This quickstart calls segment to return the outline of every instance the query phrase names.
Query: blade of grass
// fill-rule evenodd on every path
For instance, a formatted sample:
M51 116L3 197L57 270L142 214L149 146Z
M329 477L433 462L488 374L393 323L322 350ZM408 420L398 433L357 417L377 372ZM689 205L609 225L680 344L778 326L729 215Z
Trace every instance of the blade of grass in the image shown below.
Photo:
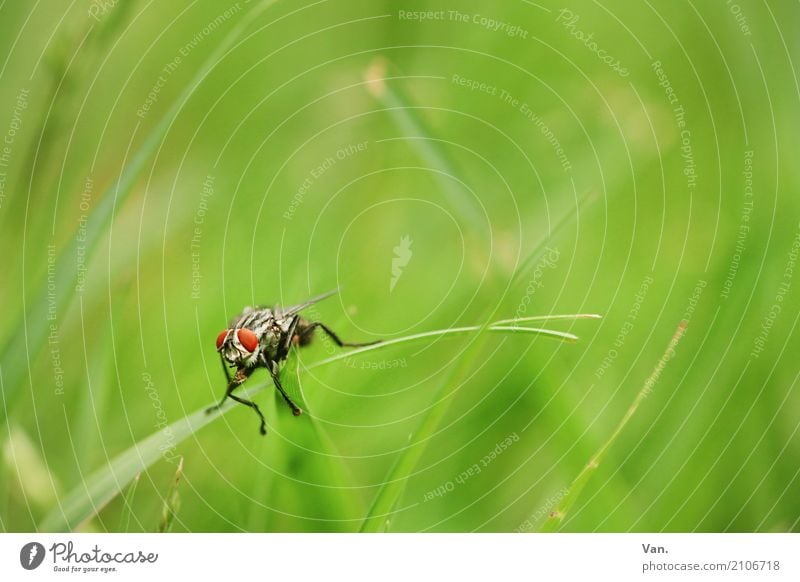
M445 389L458 382L466 371L468 361L472 361L471 354L478 350L479 341L474 341L466 349L456 366L451 367L436 389L432 400L433 404L423 418L419 426L412 436L407 447L397 456L384 483L379 490L360 528L360 532L382 532L388 529L389 519L405 488L406 479L412 472L424 453L428 441L435 431L448 408L451 399L446 397Z
M562 332L551 330L547 330L539 328L535 328L516 326L493 326L488 328L489 331L505 331L513 333L519 332L528 333L536 333L548 337L561 339L570 342L574 342L579 339L576 335L566 332Z
M130 526L130 519L133 514L132 505L133 501L140 478L140 473L137 473L133 480L128 487L126 492L123 496L124 507L121 513L119 525L117 531L121 533L128 533Z
M158 529L158 533L166 533L170 531L175 517L180 507L180 502L179 485L183 469L183 456L178 461L178 466L163 504Z
M245 28L260 14L278 0L261 0L223 39L179 97L151 131L118 178L103 194L98 205L86 222L85 231L77 232L55 262L52 277L56 283L54 295L50 296L49 276L43 281L32 302L26 305L22 320L16 327L24 330L24 341L19 341L17 334L11 335L0 353L0 362L6 375L4 406L0 406L0 422L4 421L16 392L22 384L29 367L29 360L39 348L47 345L47 338L52 322L46 315L51 312L62 313L70 302L76 298L74 291L78 276L75 260L79 246L85 249L87 260L93 255L115 216L118 208L130 194L139 176L189 99L204 80L216 66Z
M399 344L404 344L430 338L448 335L453 335L480 332L483 328L489 331L512 332L519 331L559 339L566 339L572 342L578 338L572 334L540 328L534 328L514 326L503 326L498 324L515 320L503 320L483 326L468 326L423 332L391 340L387 340L377 344L354 349L344 353L335 355L307 366L305 369L311 369L331 363L347 359L365 353ZM576 316L561 316L565 318L573 318Z
M113 499L139 474L164 456L164 452L190 436L219 415L207 415L201 409L173 423L140 441L116 457L108 464L86 478L84 483L74 489L56 505L42 521L38 529L44 531L59 531L72 530L85 520L91 517Z
M527 317L514 318L495 321L493 325L515 324L528 322L543 321L571 320L578 319L601 319L603 316L596 314L560 314L556 315L530 316Z
M141 472L147 469L184 440L238 405L230 401L212 414L204 413L207 405L138 442L117 456L109 463L86 478L85 483L75 488L55 506L40 524L41 531L58 531L71 530L94 514L116 496ZM424 337L435 337L476 331L481 329L478 325L465 328L428 332L369 346L318 362L305 368L311 369L342 360L356 353L363 353L418 340ZM561 333L533 328L513 328L514 332L564 339ZM263 382L245 389L241 395L249 399L268 386ZM498 329L501 334L512 331Z
M532 252L520 263L512 277L509 286L512 286L520 281L520 279L528 270L531 267L542 258L544 248L547 243L558 236L569 225L580 216L581 210L585 210L589 205L597 200L598 196L593 191L587 191L577 198L575 212L565 211L556 222L555 226L550 230L548 236L536 246Z
M468 231L483 233L488 232L487 218L475 200L467 195L457 184L453 167L445 150L439 147L434 146L432 141L427 138L433 133L428 130L424 121L417 113L417 107L398 89L384 81L389 63L383 57L377 57L365 73L365 78L368 82L367 88L372 95L383 103L397 125L405 133L404 138L414 139L414 146L419 152L420 157L432 168L440 172L435 176L452 206L469 225Z
M558 505L549 515L540 531L545 532L557 531L569 511L573 506L588 482L594 474L608 451L634 415L645 398L652 392L652 388L666 365L673 356L675 348L685 333L687 323L683 320L679 325L662 357L612 434L593 456L573 481L569 488L567 493L560 501Z

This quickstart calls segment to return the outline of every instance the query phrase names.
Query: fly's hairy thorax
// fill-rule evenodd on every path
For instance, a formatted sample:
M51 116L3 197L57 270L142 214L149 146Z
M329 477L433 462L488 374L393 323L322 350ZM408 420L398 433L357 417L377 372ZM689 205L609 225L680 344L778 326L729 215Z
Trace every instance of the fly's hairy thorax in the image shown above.
M277 356L281 345L286 344L286 337L291 331L295 319L300 319L296 315L284 317L279 308L249 307L230 323L232 328L247 328L254 332L259 340L259 350L258 358L253 358L253 364L258 359L274 360Z

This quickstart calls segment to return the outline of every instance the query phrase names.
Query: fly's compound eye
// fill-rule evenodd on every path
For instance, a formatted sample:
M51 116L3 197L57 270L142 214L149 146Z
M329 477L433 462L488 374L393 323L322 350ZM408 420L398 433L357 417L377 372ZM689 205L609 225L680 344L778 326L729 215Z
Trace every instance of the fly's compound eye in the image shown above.
M255 333L248 329L244 328L237 330L237 336L242 346L249 352L254 352L258 346L258 339Z
M228 330L227 329L220 332L220 333L217 337L216 342L216 346L218 351L221 349L228 334Z

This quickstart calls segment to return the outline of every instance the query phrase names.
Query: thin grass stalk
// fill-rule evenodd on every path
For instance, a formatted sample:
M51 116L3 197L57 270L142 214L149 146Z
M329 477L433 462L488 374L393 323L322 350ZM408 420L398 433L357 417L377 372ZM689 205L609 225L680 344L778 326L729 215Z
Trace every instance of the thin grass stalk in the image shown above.
M122 533L129 533L131 517L133 516L133 502L140 478L141 473L137 473L133 480L128 487L123 497L123 506L118 527L117 532Z
M591 458L573 481L569 488L567 493L560 501L556 508L551 512L540 530L544 532L552 532L557 531L591 478L595 473L611 447L639 408L644 399L652 392L652 388L655 384L664 368L674 355L675 348L685 333L687 323L682 320L673 336L665 352L637 395L618 425L608 439Z
M177 469L171 483L167 494L164 499L158 527L158 533L166 533L171 531L175 517L180 508L180 499L179 486L182 475L184 461L182 456L179 460Z
M437 180L453 208L469 225L469 232L488 233L487 219L476 201L458 187L454 178L457 174L453 170L453 165L446 151L434 144L427 136L432 135L425 122L417 113L417 109L402 92L384 81L389 63L381 57L375 59L364 75L368 83L367 88L372 95L386 106L386 110L406 137L414 140L414 147L418 150L420 158L426 162L428 167L438 170Z

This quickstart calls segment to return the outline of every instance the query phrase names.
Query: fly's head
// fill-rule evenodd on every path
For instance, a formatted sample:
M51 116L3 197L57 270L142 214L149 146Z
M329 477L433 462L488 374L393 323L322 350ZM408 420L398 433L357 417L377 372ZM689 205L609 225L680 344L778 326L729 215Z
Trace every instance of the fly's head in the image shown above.
M255 332L246 328L239 328L237 329L228 329L224 330L217 336L216 343L217 350L229 364L238 368L246 367L250 367L256 362L259 352L259 338Z

